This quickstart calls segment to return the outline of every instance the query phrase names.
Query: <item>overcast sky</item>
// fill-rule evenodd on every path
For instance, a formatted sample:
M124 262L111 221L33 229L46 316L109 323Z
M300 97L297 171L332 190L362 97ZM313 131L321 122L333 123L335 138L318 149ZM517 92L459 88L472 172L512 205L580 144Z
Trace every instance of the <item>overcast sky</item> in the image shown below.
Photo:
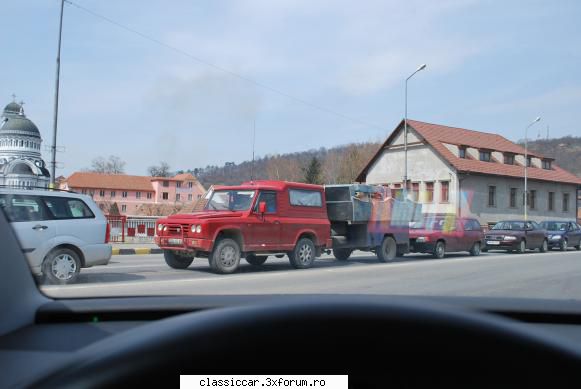
M311 0L199 1L73 0L78 4L185 52L266 86L259 86L140 37L66 3L65 7L61 75L61 94L58 143L67 150L57 156L64 166L56 172L65 175L90 165L92 158L116 153L126 161L128 174L146 174L146 167L165 159L174 170L240 161L251 158L252 121L257 120L257 155L283 153L355 142L383 140L404 115L404 79L424 62L428 68L415 76L409 83L409 117L423 121L499 133L513 140L524 138L524 127L538 115L544 119L530 131L533 138L550 126L551 136L581 135L581 29L579 25L581 1L463 1ZM39 126L46 147L51 144L56 44L60 0L22 0L3 3L0 48L0 105L10 102L12 92L25 102L25 113Z

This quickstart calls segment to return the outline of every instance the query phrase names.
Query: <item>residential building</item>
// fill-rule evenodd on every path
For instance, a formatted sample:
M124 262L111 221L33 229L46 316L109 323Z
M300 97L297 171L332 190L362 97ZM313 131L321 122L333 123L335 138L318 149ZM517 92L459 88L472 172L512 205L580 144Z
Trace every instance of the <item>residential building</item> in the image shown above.
M36 125L26 117L22 104L11 102L4 109L0 119L0 185L20 187L47 187L50 181L50 174L41 156L42 138Z
M180 174L173 177L156 177L91 173L87 172L75 172L61 183L61 189L72 190L81 193L91 195L97 204L106 211L115 203L121 215L134 215L142 213L144 206L153 205L187 205L195 202L203 196L205 189L192 174ZM165 207L156 207L157 210L176 209ZM160 211L160 215L168 211Z
M524 176L525 152L524 148L499 135L412 120L408 120L408 194L410 198L418 192L423 214L451 214L459 216L477 218L482 225L491 225L502 219L522 219L524 215ZM577 207L576 194L581 185L581 178L557 166L552 158L528 152L528 218L540 221L548 219L563 220L577 218ZM404 123L402 120L357 177L358 182L384 185L390 188L393 196L400 196L403 191L404 163Z

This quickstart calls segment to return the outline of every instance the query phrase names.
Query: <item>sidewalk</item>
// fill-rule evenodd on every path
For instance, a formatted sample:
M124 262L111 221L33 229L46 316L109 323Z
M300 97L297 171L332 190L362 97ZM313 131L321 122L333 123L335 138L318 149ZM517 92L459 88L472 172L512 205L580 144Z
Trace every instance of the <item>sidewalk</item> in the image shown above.
M155 254L160 254L163 252L156 244L152 243L121 243L111 242L112 247L113 255L133 255L140 254L138 255Z

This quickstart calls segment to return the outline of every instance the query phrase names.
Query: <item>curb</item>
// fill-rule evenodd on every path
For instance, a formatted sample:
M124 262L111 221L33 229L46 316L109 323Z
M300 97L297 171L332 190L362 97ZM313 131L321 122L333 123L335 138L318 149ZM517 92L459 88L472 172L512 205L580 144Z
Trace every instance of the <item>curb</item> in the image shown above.
M158 254L162 254L163 250L159 248L130 248L132 249L126 248L113 248L112 251L112 255L139 255Z

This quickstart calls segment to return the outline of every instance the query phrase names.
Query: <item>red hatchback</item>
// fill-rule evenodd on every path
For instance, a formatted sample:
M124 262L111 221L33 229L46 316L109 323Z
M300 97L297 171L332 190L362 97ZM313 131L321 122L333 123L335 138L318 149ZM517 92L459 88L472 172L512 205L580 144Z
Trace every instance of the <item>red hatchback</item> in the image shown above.
M457 218L453 216L440 216L436 217L428 217L423 220L414 224L410 227L410 252L429 253L433 254L437 258L443 258L446 252L454 252L467 251L473 256L479 255L481 251L484 234L480 224L476 219L468 218Z

